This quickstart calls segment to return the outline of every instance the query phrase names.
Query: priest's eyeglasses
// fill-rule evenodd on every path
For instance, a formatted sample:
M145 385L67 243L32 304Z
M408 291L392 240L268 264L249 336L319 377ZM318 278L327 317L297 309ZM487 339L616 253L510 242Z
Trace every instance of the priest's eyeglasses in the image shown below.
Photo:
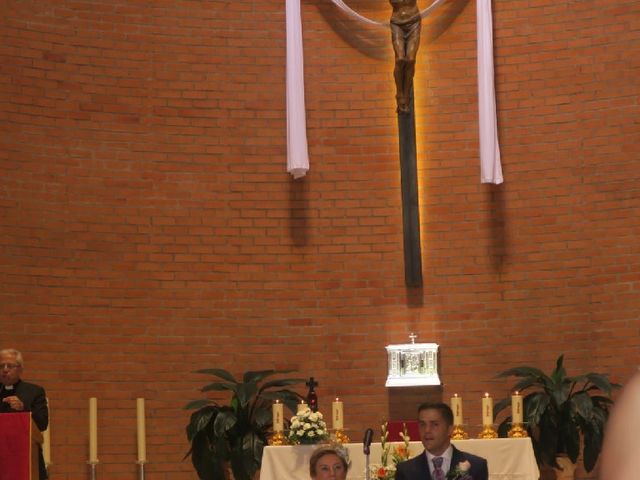
M14 363L3 363L1 364L0 365L0 370L2 370L6 369L11 370L19 367L21 365Z

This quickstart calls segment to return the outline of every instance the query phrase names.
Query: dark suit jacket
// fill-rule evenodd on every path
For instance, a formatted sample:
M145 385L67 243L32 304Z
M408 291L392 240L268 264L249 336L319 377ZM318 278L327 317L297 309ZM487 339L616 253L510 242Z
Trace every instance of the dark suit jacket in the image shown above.
M426 453L423 451L420 455L404 462L398 463L395 478L397 480L431 480L431 475ZM488 480L488 467L486 459L459 450L454 445L451 464L453 470L460 462L467 461L472 465L467 473L474 480Z
M40 431L44 431L47 428L49 420L48 407L47 407L45 390L40 386L19 380L14 386L14 390L7 390L4 386L0 386L0 409L0 413L10 413L16 411L11 409L8 404L1 401L6 397L15 395L23 402L25 411L30 411L34 422ZM47 480L47 474L41 447L39 449L39 476L40 480Z

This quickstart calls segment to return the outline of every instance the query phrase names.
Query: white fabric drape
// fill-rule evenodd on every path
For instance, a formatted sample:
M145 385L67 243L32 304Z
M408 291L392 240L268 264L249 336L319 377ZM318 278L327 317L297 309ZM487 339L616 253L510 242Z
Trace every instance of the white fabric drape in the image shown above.
M300 0L286 0L286 98L287 120L287 170L295 179L305 176L309 169L308 145L306 131L306 119L304 89L303 49L300 4Z
M349 16L362 22L377 26L389 27L389 21L382 22L369 19L359 14L352 9L342 0L331 0L333 4L342 10ZM437 7L446 0L434 0L431 5L420 12L422 19L432 12L431 11Z
M477 54L479 113L479 132L481 175L481 183L501 184L503 181L497 125L493 55L493 33L491 0L476 0L477 4Z

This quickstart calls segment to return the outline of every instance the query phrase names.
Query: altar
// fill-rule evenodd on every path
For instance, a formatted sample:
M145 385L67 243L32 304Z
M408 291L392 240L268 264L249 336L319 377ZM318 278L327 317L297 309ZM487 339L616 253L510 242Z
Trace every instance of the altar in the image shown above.
M530 438L500 438L486 440L476 439L451 441L459 449L486 458L488 462L489 480L539 480L539 472ZM269 446L264 449L260 476L260 480L310 480L309 469L309 459L316 446L301 445L299 446ZM350 443L345 445L349 451L351 466L348 476L348 480L366 480L365 470L366 459L363 453L363 443ZM381 450L381 443L373 443L371 447L370 461L372 465L380 462ZM410 442L411 457L421 454L424 450L421 442Z

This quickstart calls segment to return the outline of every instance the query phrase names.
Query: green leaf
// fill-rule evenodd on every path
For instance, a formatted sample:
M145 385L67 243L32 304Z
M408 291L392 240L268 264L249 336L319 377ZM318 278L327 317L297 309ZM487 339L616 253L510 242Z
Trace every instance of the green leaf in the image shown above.
M588 373L586 376L591 383L598 389L608 395L612 394L612 390L621 388L621 385L615 383L611 383L608 379L608 376L606 375L594 373Z
M264 429L270 426L272 423L273 418L271 408L255 408L253 415L253 420L255 425L260 429Z
M553 383L559 384L565 379L566 375L566 371L564 368L563 363L564 355L560 355L556 362L556 366L555 370L551 373L550 377Z
M190 441L199 433L206 430L211 421L214 420L217 415L219 410L217 407L209 406L195 412L191 415L189 424L187 426L187 436Z
M258 387L253 381L248 383L244 383L239 385L236 393L241 408L245 408L254 397L256 395Z
M604 438L604 432L601 430L593 430L590 428L586 428L584 432L583 462L586 471L589 472L594 468L599 456L602 446Z
M224 479L223 465L216 453L210 447L210 445L207 439L204 435L199 435L192 444L192 449L191 456L192 462L200 479L206 480L215 479Z
M280 371L271 369L270 370L250 371L245 372L243 379L243 383L248 383L252 382L254 383L258 383L267 377L276 374L281 373Z
M267 382L263 384L260 390L262 391L273 388L278 388L296 384L304 382L306 380L299 378L292 378L290 379L284 379L274 380Z
M230 430L235 426L237 422L237 418L234 412L230 409L224 409L219 412L215 420L213 427L214 434L218 437L222 437Z
M197 400L191 401L182 408L186 410L195 409L199 409L206 406L211 404L215 404L215 403L207 399L199 399L201 400Z
M571 404L574 411L574 415L578 415L587 422L591 421L593 409L593 402L590 396L585 392L579 392L572 397Z
M228 391L226 390L232 391L235 393L237 388L239 384L230 384L218 382L209 384L202 388L200 392L217 391Z
M539 369L532 367L522 366L520 367L512 368L498 374L495 378L507 377L505 376L528 377L533 377L538 378L547 376Z

